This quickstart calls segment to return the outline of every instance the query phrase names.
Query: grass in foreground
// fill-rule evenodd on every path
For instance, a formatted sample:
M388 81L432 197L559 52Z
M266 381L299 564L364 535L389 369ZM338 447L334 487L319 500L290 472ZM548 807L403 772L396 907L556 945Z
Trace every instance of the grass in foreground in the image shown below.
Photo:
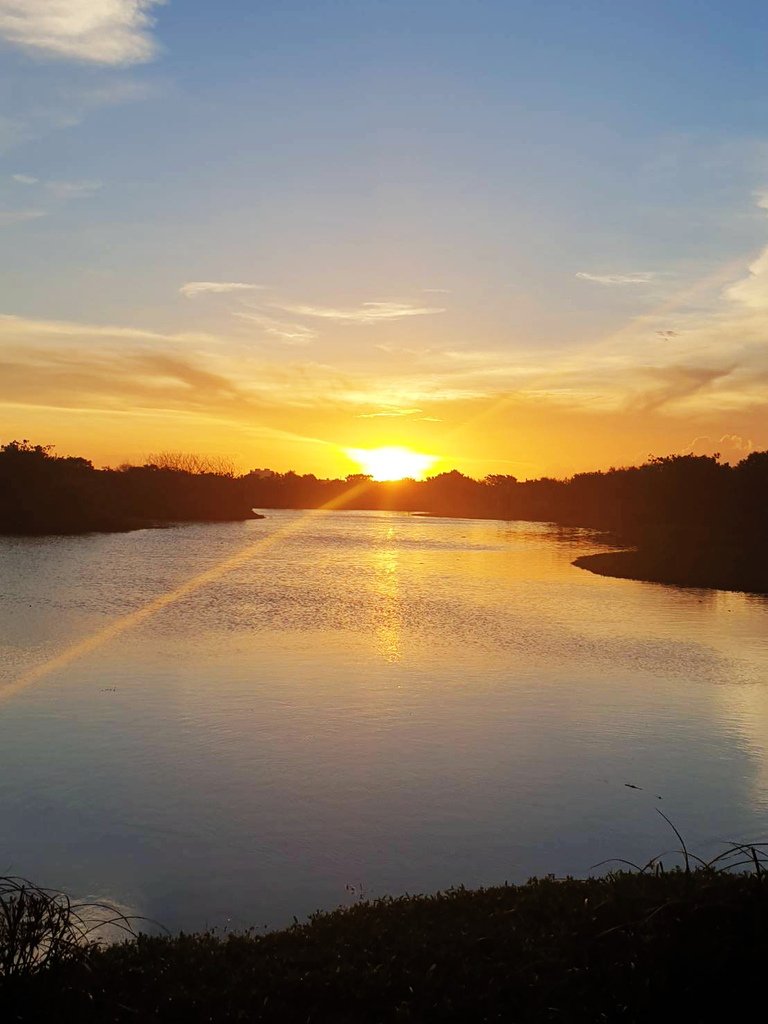
M751 848L740 848L699 869L625 871L596 879L532 880L523 885L374 901L312 917L309 922L269 934L148 936L104 948L86 947L80 955L0 978L4 1020L103 1022L302 1022L345 1024L372 1022L476 1022L723 1021L763 997L763 974L768 954L768 882L760 855ZM719 870L729 862L737 871Z

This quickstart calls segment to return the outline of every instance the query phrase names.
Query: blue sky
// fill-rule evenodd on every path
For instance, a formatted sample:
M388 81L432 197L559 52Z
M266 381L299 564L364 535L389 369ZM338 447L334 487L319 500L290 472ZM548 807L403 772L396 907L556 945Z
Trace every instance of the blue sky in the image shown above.
M34 433L112 463L167 446L232 451L245 463L338 470L344 448L397 442L430 451L468 471L559 472L637 458L640 453L768 445L765 402L768 268L756 265L768 237L762 190L768 187L768 10L755 3L370 2L234 2L90 0L55 0L0 0L0 306L1 437Z

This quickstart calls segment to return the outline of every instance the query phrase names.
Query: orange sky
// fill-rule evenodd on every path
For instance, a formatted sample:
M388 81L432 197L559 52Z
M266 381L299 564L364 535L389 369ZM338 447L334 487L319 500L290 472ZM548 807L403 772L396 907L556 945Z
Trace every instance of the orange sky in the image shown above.
M247 375L228 385L202 377L199 382L169 366L165 376L142 376L122 344L119 351L101 348L98 366L82 371L76 352L63 360L61 349L36 356L33 374L28 368L29 348L12 375L13 399L0 407L0 438L27 437L38 443L54 442L60 454L83 454L99 465L139 462L160 449L231 455L240 470L261 467L342 476L360 469L344 449L398 445L436 456L431 472L454 468L476 477L502 472L525 478L643 461L647 455L692 450L703 453L717 450L735 460L752 448L767 444L761 404L733 409L714 409L698 390L702 377L667 371L624 371L630 379L584 386L584 395L558 391L559 378L553 372L549 391L544 372L534 393L509 391L442 398L440 387L414 407L407 366L398 376L409 393L398 406L394 387L388 388L386 407L361 392L380 383L345 381L334 395L323 371L317 383L297 369L301 392L279 381L273 399L251 394Z
M466 300L445 290L440 308L405 302L340 308L301 306L292 310L296 328L314 331L313 352L304 345L271 349L231 326L256 307L249 287L221 281L181 286L178 330L152 330L145 316L120 325L9 316L0 316L0 436L55 444L59 453L84 455L100 466L142 461L152 452L171 450L230 456L241 471L257 467L342 476L361 469L346 450L400 445L435 457L431 472L454 468L476 477L505 472L524 478L636 463L653 454L720 451L731 462L767 444L764 327L768 305L768 260L761 256L749 266L743 261L656 297L653 308L619 323L599 337L546 347L518 335L505 341L496 324L494 342L460 346L455 320L467 315ZM262 307L287 304L262 296ZM444 334L435 336L434 321L442 320Z
M475 477L507 472L523 478L637 463L652 454L719 451L733 462L755 448L767 447L765 326L768 307L768 256L756 260L731 263L684 287L654 286L653 305L593 339L580 337L545 346L532 328L533 341L516 333L507 338L497 323L487 328L493 339L461 344L461 319L470 315L468 299L445 290L438 296L442 306L418 306L414 300L341 307L291 306L292 332L312 331L312 344L269 346L250 332L255 309L286 309L289 304L243 283L201 282L182 284L177 295L178 323L176 330L150 328L146 314L121 325L0 315L0 437L55 444L59 453L84 455L100 466L143 461L152 451L171 450L229 456L242 471L257 467L342 476L360 469L347 450L399 445L434 457L432 472L455 468Z

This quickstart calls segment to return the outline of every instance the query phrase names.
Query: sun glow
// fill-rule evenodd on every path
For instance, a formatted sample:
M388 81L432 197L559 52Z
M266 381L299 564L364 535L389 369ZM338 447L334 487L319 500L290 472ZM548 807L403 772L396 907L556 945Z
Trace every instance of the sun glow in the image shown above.
M345 449L347 455L360 465L363 471L377 481L385 481L398 480L406 478L421 479L429 468L438 460L436 456L416 452L404 447L391 446L372 449L361 449L351 448Z

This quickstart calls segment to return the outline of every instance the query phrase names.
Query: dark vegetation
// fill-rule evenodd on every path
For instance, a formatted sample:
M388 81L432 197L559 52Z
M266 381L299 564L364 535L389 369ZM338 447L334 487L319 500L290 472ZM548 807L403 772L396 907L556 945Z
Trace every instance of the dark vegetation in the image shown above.
M251 518L254 508L310 508L385 509L422 512L429 515L553 522L608 532L621 546L635 551L585 556L577 563L596 572L682 584L768 592L768 547L765 543L765 511L768 506L768 452L754 452L735 466L720 463L717 457L684 455L651 459L642 466L579 474L564 480L544 478L519 482L514 476L492 475L477 481L453 470L421 481L379 483L359 474L341 480L258 469L239 476L225 463L172 453L151 456L146 465L97 470L86 459L56 456L49 447L14 441L0 447L0 532L23 534L66 533L123 529L188 521L224 521Z
M395 1024L480 1024L484 1022L592 1022L724 1021L761 1004L768 943L768 883L759 849L737 847L709 863L664 872L660 864L585 880L531 880L527 884L376 901L313 916L308 922L267 934L148 936L110 946L84 945L79 953L0 977L0 999L6 1020L64 1022L273 1022L277 1024Z
M230 468L223 464L185 456L159 456L144 466L123 466L117 469L97 469L85 458L55 456L50 446L33 445L26 441L13 441L0 447L0 533L28 535L84 533L94 531L126 530L186 521L228 521L249 518L252 514L244 492Z
M75 962L79 964L88 953L96 948L94 935L108 926L135 937L132 920L103 902L73 902L66 894L38 886L25 879L4 875L0 880L0 983L7 992L17 979L29 978L49 968L60 968Z

